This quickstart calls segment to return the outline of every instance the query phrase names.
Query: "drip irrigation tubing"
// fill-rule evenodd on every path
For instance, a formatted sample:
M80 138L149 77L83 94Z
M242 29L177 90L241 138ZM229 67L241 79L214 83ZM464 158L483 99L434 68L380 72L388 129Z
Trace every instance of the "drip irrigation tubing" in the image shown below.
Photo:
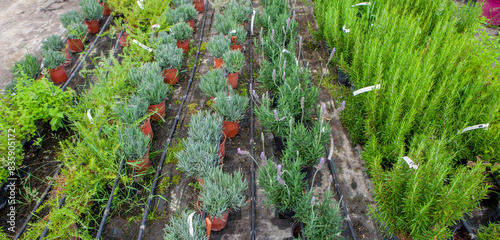
M331 144L330 151L326 151L328 156L327 158L328 166L330 173L331 174L334 181L334 184L336 192L340 200L339 200L345 216L345 219L347 223L351 236L353 240L357 240L353 227L351 220L348 213L347 208L343 199L343 197L340 191L340 186L338 182L337 177L335 173L335 168L334 164L332 160L333 154L333 136L331 136L330 141L331 139ZM306 67L306 64L303 52L301 46L299 46L299 58L301 58L303 66ZM289 0L289 3L291 10L297 12L294 7L291 0ZM298 35L298 31L297 29L297 33Z
M39 239L40 240L44 239L47 236L48 232L48 228L51 222L50 220L49 220L43 232L42 233L42 234ZM66 196L62 197L59 201L58 208L62 208L61 207L63 204L66 198Z
M254 153L254 109L253 84L254 81L253 76L254 72L253 67L253 41L251 40L249 50L250 48L250 69L251 73L250 76L249 93L251 101L250 102L250 147L249 145L250 150L250 154L253 159ZM256 236L255 227L255 169L255 165L254 161L251 161L251 240L255 240ZM253 10L251 21L250 30L250 40L253 39L254 18L257 11Z
M106 28L108 25L110 21L113 17L113 15L109 15L104 25L100 30L92 44L88 50L85 54L82 60L81 58L80 58L76 67L72 72L70 76L61 88L64 92L65 89L71 81L76 75L79 71L79 70L83 63L84 61L85 63L86 59L93 49L93 48L100 37L100 36Z
M151 201L152 201L154 193L154 189L155 189L161 172L166 155L174 134L176 130L177 124L185 102L195 75L195 71L197 67L197 62L199 57L201 45L202 45L205 26L207 11L208 13L208 0L205 3L205 9L203 17L203 21L201 31L198 47L194 63L189 81L183 99L179 108L175 119L168 139L163 152L159 163L157 169L148 199L146 205L140 227L138 236L138 240L140 240L143 238L146 226L146 221L149 213Z

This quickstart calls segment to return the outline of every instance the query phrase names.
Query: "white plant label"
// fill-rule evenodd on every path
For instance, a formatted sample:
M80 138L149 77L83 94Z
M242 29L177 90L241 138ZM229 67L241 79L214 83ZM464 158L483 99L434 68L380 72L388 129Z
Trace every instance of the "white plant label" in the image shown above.
M135 39L133 39L133 43L137 44L138 45L144 49L150 52L151 52L154 50L150 48L139 42Z
M236 32L236 30L233 30L228 33L230 34L235 34Z
M93 123L93 119L90 112L91 112L91 109L88 109L87 114L87 116L89 120L91 123L92 125Z
M288 54L292 53L284 48L282 51L284 53L288 53Z
M251 21L251 30L252 36L254 34L254 30L253 29L254 25L254 21L256 10L253 10Z
M188 220L187 221L189 225L189 232L192 238L193 236L194 238L194 230L192 222L193 217L196 212L192 212L188 217Z
M403 159L409 166L411 168L416 169L414 170L418 169L418 165L415 164L408 156L404 156Z
M362 2L351 6L351 7L364 6L368 6L372 4L369 2Z
M380 84L378 84L376 85L367 87L357 90L353 92L353 96L355 96L362 93L371 91L375 89L380 89Z
M159 29L160 27L160 25L159 24L156 24L152 25L152 28L155 29Z
M350 31L350 29L347 29L345 25L342 27L342 28L344 32L345 33L349 33Z
M144 9L144 7L142 1L137 1L137 3L142 10Z
M459 133L462 133L468 131L477 129L481 129L488 130L489 124L489 123L485 124L481 124L468 127L464 129Z

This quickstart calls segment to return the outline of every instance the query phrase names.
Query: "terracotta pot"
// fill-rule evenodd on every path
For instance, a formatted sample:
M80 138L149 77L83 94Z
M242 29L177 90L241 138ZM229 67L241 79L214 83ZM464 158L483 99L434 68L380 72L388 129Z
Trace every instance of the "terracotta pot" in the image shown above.
M63 66L65 66L65 67L70 65L72 62L71 57L69 52L69 48L67 46L63 52L66 53L66 59L64 63L63 62Z
M215 64L216 68L221 68L223 63L224 63L224 60L219 58L215 58Z
M157 111L158 112L151 116L151 120L156 121L158 121L165 117L166 113L165 105L165 101L162 101L162 102L158 104L150 105L147 110L149 112L153 112Z
M103 15L106 16L110 15L111 13L111 9L110 11L109 5L110 4L101 2L100 5L104 7Z
M173 69L166 69L163 71L164 83L171 85L173 85L177 83L178 81L178 70L175 68L171 68Z
M238 78L239 72L235 72L237 73L232 73L228 74L227 79L228 79L228 83L234 90L237 86L238 82Z
M192 19L185 22L188 23L194 32L195 29L194 28L194 19Z
M143 135L149 136L152 141L153 137L153 133L150 122L150 120L148 117L147 121L140 126L140 130L145 134Z
M231 46L231 50L236 50L240 49L241 50L242 49L242 45L231 45L230 48Z
M236 136L239 132L239 122L236 122L224 121L222 129L227 138L232 138Z
M127 160L127 162L131 167L134 171L139 173L144 171L148 169L150 167L149 156L149 150L148 150L145 156L139 159L133 160Z
M207 216L210 220L211 230L214 231L219 231L223 229L226 226L228 219L229 208L228 211L226 213L222 215L222 218L212 218L208 213ZM197 207L201 214L202 213L199 202L199 198L197 201Z
M205 10L205 5L203 0L194 0L193 3L194 1L195 8L198 12L203 13Z
M187 53L189 50L189 40L187 39L183 41L177 41L177 44L176 44L178 48L182 48L184 51L184 53Z
M204 185L204 179L202 178L197 178L197 180L201 187L202 186Z
M220 144L218 153L221 158L224 158L225 156L225 143L227 138L225 133L223 131L224 139Z
M127 37L128 37L128 33L124 32L123 32L119 40L119 44L123 47L128 46ZM121 33L116 33L117 38L120 34Z
M78 53L83 51L85 48L81 39L68 39L68 45L69 51Z
M87 31L92 34L100 32L99 31L99 21L97 20L86 20L85 19L84 24L87 25Z
M67 79L67 74L65 69L63 65L60 65L60 66L54 69L49 69L50 75L50 77L54 83L54 84L58 84L66 81Z

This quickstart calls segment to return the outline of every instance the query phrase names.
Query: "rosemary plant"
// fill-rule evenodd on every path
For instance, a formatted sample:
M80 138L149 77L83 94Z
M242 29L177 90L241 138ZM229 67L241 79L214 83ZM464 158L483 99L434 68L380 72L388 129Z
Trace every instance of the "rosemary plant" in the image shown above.
M179 23L174 24L171 28L172 33L177 40L179 41L183 41L189 39L192 35L192 28L187 23L183 22L179 22Z
M223 55L224 63L224 65L226 69L229 73L235 73L240 71L244 65L245 63L245 58L243 53L238 49L239 50L228 51Z
M216 93L216 100L212 107L217 113L223 117L224 121L236 122L242 119L248 107L249 103L249 98L245 96L241 96L235 93L231 90L229 95L224 92L220 92Z
M83 17L78 11L74 10L71 10L64 12L59 18L63 26L63 27L67 29L72 23L79 23L82 21Z
M189 212L185 210L175 216L170 218L169 224L166 225L164 230L165 230L164 240L177 240L181 239L200 240L209 240L204 229L205 224L203 220L200 216L196 215L191 218L191 220L189 216L194 213ZM190 231L191 227L193 230L192 235ZM188 223L191 222L192 225Z
M138 95L143 99L149 103L151 105L158 104L162 102L167 98L168 94L172 87L168 84L164 83L163 79L155 79L157 80L147 81L143 81L139 84L138 89Z
M98 1L90 0L81 0L80 4L83 17L88 20L99 20L99 19L102 15L104 10L104 6L99 5Z
M245 204L246 196L242 193L249 187L240 170L236 171L232 174L224 173L221 168L216 168L207 174L205 179L205 183L202 187L200 194L201 209L213 218L221 218L231 208L237 211Z
M199 142L190 138L186 138L188 139L183 139L182 143L184 147L184 149L174 154L178 160L177 169L185 172L189 176L199 178L205 177L208 173L212 172L216 168L220 168L218 163L219 159L217 151L218 151L218 146L214 144L207 142Z
M27 52L24 57L25 58L14 63L13 67L11 68L11 72L14 76L16 78L20 78L25 76L31 78L35 77L35 75L39 72L40 68L40 66L36 57Z
M155 57L155 61L156 61L160 64L158 65L164 69L180 68L182 66L183 56L183 50L179 48L177 48L175 44L161 44L163 45L158 45L156 49L154 51Z
M49 50L50 51L44 51L43 54L44 59L43 64L47 69L54 69L62 65L65 61L65 56L62 52Z
M118 139L121 144L120 150L120 154L124 156L126 160L136 160L144 157L149 149L150 141L149 137L145 136L137 127L133 126L128 126L118 131Z
M51 35L44 40L46 41L42 41L42 45L41 47L43 51L50 51L48 50L58 51L63 44L63 42L60 36L56 35Z
M211 38L207 45L207 48L210 53L216 58L223 58L223 56L226 52L230 50L230 41L228 38L224 37L222 33L220 33L220 34Z
M228 87L227 80L224 76L224 73L222 69L210 69L206 74L201 76L201 78L199 86L202 92L203 91L207 96L214 97L215 97L218 92L227 92L229 88Z

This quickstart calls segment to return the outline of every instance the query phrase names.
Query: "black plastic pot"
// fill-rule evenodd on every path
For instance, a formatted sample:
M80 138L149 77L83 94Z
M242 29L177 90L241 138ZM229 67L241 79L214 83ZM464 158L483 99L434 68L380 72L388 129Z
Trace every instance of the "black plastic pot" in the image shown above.
M469 234L469 233L466 228L465 228L463 224L458 224L458 225L454 227L453 232L452 240L461 239L472 239ZM457 234L458 235L462 236L460 238L456 238Z
M276 93L271 93L270 96L271 100L270 98L271 102L271 108L275 108L277 107L279 95Z
M349 87L351 86L351 83L349 78L347 74L342 71L342 70L338 68L337 70L338 74L338 82L342 85Z
M291 209L283 209L279 207L276 208L277 212L277 215L278 219L292 219L296 212Z
M497 206L496 210L489 216L489 222L492 223L499 223L500 221L500 202Z
M303 177L303 182L304 182L308 181L311 177L312 172L313 168L313 165L309 165L311 166L302 166L301 169L301 173L305 173L306 174L304 178Z
M281 152L286 149L285 148L286 138L278 137L279 136L274 136L275 148L276 152L277 151Z
M300 222L297 220L293 222L291 226L291 233L295 240L296 239L301 239L305 240L308 238L306 238L302 235L303 223Z

